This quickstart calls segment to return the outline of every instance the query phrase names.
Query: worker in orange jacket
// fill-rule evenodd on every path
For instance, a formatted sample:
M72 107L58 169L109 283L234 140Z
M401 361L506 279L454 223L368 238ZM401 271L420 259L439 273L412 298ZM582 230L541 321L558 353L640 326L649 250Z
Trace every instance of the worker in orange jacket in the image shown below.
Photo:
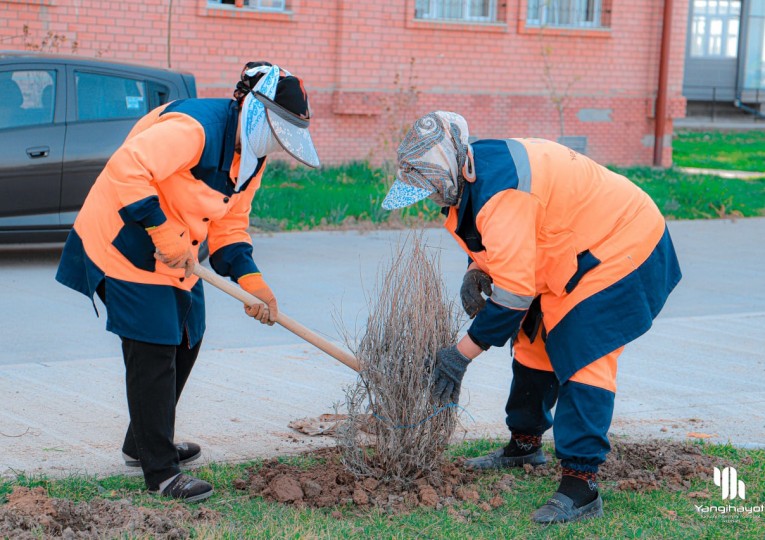
M616 386L617 360L625 345L647 331L682 275L664 219L651 199L633 183L567 147L541 139L478 140L469 145L466 119L454 113L435 112L418 119L398 149L398 176L382 206L387 209L401 208L428 197L444 208L446 228L470 258L461 290L462 305L474 321L460 342L438 352L433 370L434 393L441 402L458 402L462 378L469 363L489 347L513 341L513 377L506 409L506 422L512 436L508 445L491 454L466 461L469 468L486 469L544 464L541 435L553 426L556 456L561 460L562 476L557 492L531 518L538 523L559 523L604 515L595 475L610 449L607 434L612 418ZM555 417L550 413L557 400Z
M181 473L179 466L201 456L199 444L174 442L175 407L198 354L205 327L203 283L191 273L201 243L207 238L213 270L236 281L240 286L266 304L245 307L246 313L263 323L273 324L278 314L277 300L252 259L252 245L248 230L252 199L261 182L268 154L283 150L311 168L320 166L308 129L311 112L302 80L266 62L250 62L244 67L232 99L184 99L155 109L139 121L99 175L83 205L64 248L56 280L92 298L97 293L107 308L107 328L122 338L130 422L122 448L126 465L142 467L148 490L173 498L194 502L209 497L213 491L211 484Z

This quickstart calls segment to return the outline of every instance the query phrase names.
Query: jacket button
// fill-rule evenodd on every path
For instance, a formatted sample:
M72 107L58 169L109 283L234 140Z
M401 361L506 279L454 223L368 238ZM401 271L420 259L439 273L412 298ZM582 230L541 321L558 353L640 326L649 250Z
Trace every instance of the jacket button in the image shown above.
M193 240L192 243L193 246L195 246L199 244L199 241L197 240Z
M211 220L207 217L205 217L201 220L204 222L207 222Z
M228 203L230 199L229 197L225 197L223 200L224 203Z
M181 282L183 282L185 279L185 277L180 277L179 280Z

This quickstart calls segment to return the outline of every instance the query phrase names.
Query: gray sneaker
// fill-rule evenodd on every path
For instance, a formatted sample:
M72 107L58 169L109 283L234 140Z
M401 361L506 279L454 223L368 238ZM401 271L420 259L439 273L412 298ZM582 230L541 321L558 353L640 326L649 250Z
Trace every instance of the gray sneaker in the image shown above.
M535 511L531 519L536 523L545 524L565 523L600 517L603 517L603 502L600 495L593 501L581 507L576 507L573 500L562 493L556 492L542 507Z
M526 464L534 466L545 464L547 461L541 448L539 448L529 454L509 457L504 455L504 448L501 448L490 454L476 458L469 459L465 461L465 467L472 469L501 469L506 468L521 467Z

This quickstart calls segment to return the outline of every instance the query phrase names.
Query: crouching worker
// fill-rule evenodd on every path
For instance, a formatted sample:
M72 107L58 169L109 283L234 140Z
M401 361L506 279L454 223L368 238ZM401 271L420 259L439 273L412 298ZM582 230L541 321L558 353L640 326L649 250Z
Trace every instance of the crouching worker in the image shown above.
M189 99L172 102L152 111L138 122L96 180L66 242L56 280L91 298L97 293L108 310L106 328L121 337L126 375L127 397L130 421L121 450L127 466L141 466L148 490L176 499L199 502L214 493L211 484L181 473L179 465L195 460L202 454L198 444L174 442L176 405L197 357L205 328L205 308L202 282L192 273L201 241L208 240L211 265L218 274L229 277L266 304L244 307L247 314L260 322L274 324L278 311L277 301L252 258L251 239L247 231L253 196L261 183L267 155L282 149L307 166L318 167L319 160L307 129L311 112L301 80L268 63L255 62L245 65L232 99Z
M541 139L479 140L469 145L466 119L454 113L435 112L418 119L398 148L398 176L382 205L387 209L401 208L428 197L444 208L447 229L470 258L460 294L465 310L474 320L459 344L439 351L433 371L435 394L444 402L457 402L465 369L483 351L511 340L514 352L512 381L505 416L511 435L508 445L494 453L467 461L468 466L481 470L545 463L541 447L542 434L552 426L556 453L562 464L562 478L556 493L531 517L537 523L556 523L573 521L604 514L595 475L610 449L607 433L612 419L616 386L617 360L625 345L647 331L682 275L663 216L649 197L626 178L559 144ZM557 400L555 418L550 413Z

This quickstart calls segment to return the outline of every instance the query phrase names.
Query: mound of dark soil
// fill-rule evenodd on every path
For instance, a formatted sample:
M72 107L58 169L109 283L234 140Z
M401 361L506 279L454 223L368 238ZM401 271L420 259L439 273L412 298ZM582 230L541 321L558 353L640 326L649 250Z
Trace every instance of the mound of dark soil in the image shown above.
M419 506L437 508L453 505L456 501L471 501L486 508L501 506L504 502L499 493L513 490L516 477L511 474L501 474L491 483L482 482L480 490L476 481L486 474L463 469L463 458L444 464L440 472L441 482L435 483L424 478L416 479L408 486L375 478L357 478L341 464L339 450L331 448L305 454L318 464L306 468L270 460L258 468L249 469L247 478L236 480L235 487L265 499L298 506L327 507L350 504L363 508L377 507L390 512L408 511ZM713 458L703 455L698 446L668 441L652 441L644 443L615 442L606 464L601 466L599 478L605 489L636 491L647 491L661 488L676 491L689 488L693 479L709 477L716 463ZM526 466L524 472L527 477L558 477L560 471L556 463L538 467Z
M461 461L444 464L440 472L441 481L437 483L423 478L416 479L408 486L371 478L357 478L347 470L340 460L340 451L334 447L307 454L319 462L307 468L281 463L277 460L269 460L258 468L249 469L247 479L237 480L235 485L238 489L247 490L254 496L262 496L268 500L300 506L319 507L331 507L350 503L363 508L377 507L390 512L398 512L410 510L419 506L437 508L460 501L471 501L487 507L504 505L502 498L496 496L499 492L509 490L515 480L512 475L506 475L491 487L491 494L482 498L473 482L478 475L461 467Z
M659 489L666 489L670 491L678 491L688 489L693 479L709 479L715 465L719 465L719 459L704 455L698 445L664 440L653 440L641 443L614 442L606 461L600 468L597 479L605 488L623 491L647 491ZM534 469L529 466L526 472L533 476L551 476L559 473L558 468L544 467Z
M665 441L652 441L642 444L616 443L602 468L599 476L604 481L616 482L616 489L630 491L644 491L662 488L672 491L679 491L689 488L692 479L708 479L712 475L714 466L719 464L719 459L704 455L698 445Z
M463 468L463 459L445 463L439 472L439 482L419 477L407 486L374 478L357 478L340 463L340 451L331 447L307 454L317 465L301 467L270 460L258 468L249 469L247 478L235 481L235 487L265 499L298 506L329 507L351 504L361 509L378 508L388 512L405 512L418 507L438 508L447 507L459 520L461 512L451 507L460 501L471 501L484 511L504 505L502 493L513 491L517 474L478 473ZM27 540L42 538L93 539L133 536L163 539L182 539L190 537L185 526L198 522L218 520L218 513L205 507L172 503L160 509L134 506L129 500L96 499L78 503L65 499L50 498L42 487L34 488L16 487L5 504L0 505L0 537ZM647 491L661 488L673 491L688 490L693 479L709 479L715 465L726 465L716 459L702 454L699 446L667 441L651 441L644 443L616 442L605 464L601 467L599 479L605 489ZM522 477L558 477L559 469L555 463L535 468L526 465ZM706 491L687 493L690 498L708 498L710 494Z
M22 540L57 537L69 539L96 539L120 537L124 535L144 536L162 539L184 539L189 537L189 531L179 524L197 521L215 521L218 517L217 512L201 507L186 506L177 503L161 509L137 507L127 500L94 499L88 502L76 503L70 500L50 498L43 487L32 488L16 487L8 497L7 504L0 506L0 538L10 538Z

